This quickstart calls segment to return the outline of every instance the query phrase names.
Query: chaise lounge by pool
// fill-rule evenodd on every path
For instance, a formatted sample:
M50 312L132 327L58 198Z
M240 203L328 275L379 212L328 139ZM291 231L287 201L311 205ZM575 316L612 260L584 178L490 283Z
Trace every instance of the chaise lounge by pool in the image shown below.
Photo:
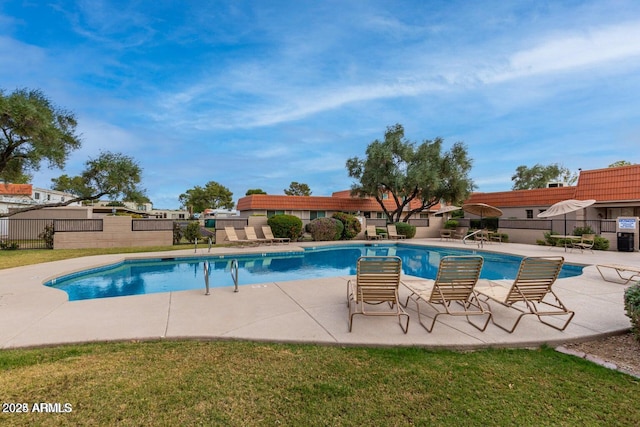
M98 341L173 339L228 339L344 345L417 346L428 348L471 349L486 347L535 347L544 343L551 345L625 332L631 325L624 311L623 297L625 286L604 281L595 268L596 263L619 263L640 267L640 260L636 253L603 252L562 254L568 264L583 265L582 274L557 280L554 286L564 303L577 314L565 331L560 332L539 323L537 319L525 320L512 335L490 325L484 332L477 331L462 318L447 319L429 335L412 320L407 334L402 333L395 322L384 318L365 319L357 324L355 332L348 333L348 312L346 304L346 283L355 276L345 268L337 276L288 280L270 278L260 283L243 285L235 293L228 271L222 271L226 284L212 288L210 296L205 296L202 265L198 268L196 289L70 301L67 292L42 284L53 279L117 264L127 260L158 258L194 258L194 249L158 253L110 254L69 259L0 270L0 349ZM281 256L282 246L261 246L245 248L229 247L199 248L197 255L208 259L247 260L251 268L250 256L262 257L263 253ZM490 253L520 257L553 255L554 251L541 246L510 243L485 246L482 256L491 257ZM459 242L442 242L434 238L402 242L395 248L433 246L448 250L471 249ZM314 243L294 243L287 248L302 254L314 247L319 257L325 246L352 246L354 242ZM427 258L429 266L435 265L435 259ZM407 259L404 263L411 267L413 261Z

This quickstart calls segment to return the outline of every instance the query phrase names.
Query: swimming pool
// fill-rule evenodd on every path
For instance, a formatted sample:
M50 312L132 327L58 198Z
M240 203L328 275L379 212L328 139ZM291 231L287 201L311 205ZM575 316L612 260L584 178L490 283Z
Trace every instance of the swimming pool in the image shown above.
M70 301L197 289L204 289L204 262L210 264L209 287L234 286L230 271L232 261L237 260L239 269L238 280L239 285L245 285L317 278L355 275L357 258L367 255L395 255L401 258L405 274L432 279L436 277L438 267L441 257L449 255L466 255L477 253L483 256L484 262L481 277L488 279L512 279L516 276L522 257L481 251L397 244L360 244L327 246L308 248L303 251L261 254L241 254L197 257L163 258L128 260L114 264L67 275L48 281L45 285L67 292ZM582 274L582 266L565 264L559 277L569 277Z

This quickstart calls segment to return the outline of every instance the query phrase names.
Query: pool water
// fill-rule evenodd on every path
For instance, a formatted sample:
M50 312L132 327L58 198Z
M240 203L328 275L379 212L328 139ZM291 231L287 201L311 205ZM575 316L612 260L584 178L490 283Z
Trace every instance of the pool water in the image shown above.
M234 286L230 269L233 259L238 261L238 284L244 285L328 277L356 275L356 260L362 256L376 256L396 255L402 259L403 270L405 274L431 279L435 279L440 259L448 255L469 255L475 253L482 255L485 260L480 278L491 279L515 279L522 257L481 251L395 244L362 244L345 246L326 246L307 249L303 252L235 255L182 258L167 258L128 260L112 265L88 270L54 279L44 284L67 292L71 301L78 300L123 296L196 289L204 289L204 263L209 262L210 268L209 283L211 287ZM560 277L569 277L582 274L582 266L564 264Z

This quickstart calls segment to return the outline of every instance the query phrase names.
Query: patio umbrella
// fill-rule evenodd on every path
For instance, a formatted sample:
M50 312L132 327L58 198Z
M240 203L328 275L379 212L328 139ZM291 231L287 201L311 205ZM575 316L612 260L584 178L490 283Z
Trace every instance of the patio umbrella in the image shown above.
M434 212L434 215L438 215L447 213L455 211L462 209L460 206L446 205L445 205L441 207L441 208Z
M482 221L483 217L498 217L502 216L503 212L498 208L487 204L481 203L470 203L466 204L463 204L462 209L466 212L476 215L480 216L480 224L482 229Z
M568 200L560 201L551 206L548 210L538 214L537 217L542 218L551 217L553 216L564 215L564 235L567 235L567 221L566 214L572 212L579 210L594 204L597 201L592 199L586 200L580 200L570 199Z
M461 207L450 205L445 205L435 212L434 215L442 214L454 211L462 209L461 208Z

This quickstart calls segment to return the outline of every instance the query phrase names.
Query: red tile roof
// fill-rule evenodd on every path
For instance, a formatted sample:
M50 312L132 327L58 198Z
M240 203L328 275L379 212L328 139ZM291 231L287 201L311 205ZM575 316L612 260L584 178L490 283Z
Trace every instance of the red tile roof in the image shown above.
M640 165L629 166L583 171L580 174L575 198L581 200L594 199L600 202L625 201L640 201Z
M32 192L32 184L12 184L0 183L0 195L22 195L31 196Z
M238 200L237 207L238 211L259 210L290 210L295 211L320 210L353 212L357 211L366 212L382 212L382 208L374 198L360 198L350 196L350 190L333 193L332 197L320 196L297 196L256 194L243 197ZM395 202L391 199L387 199L383 201L389 211L396 209ZM439 209L439 204L428 210L433 211ZM418 203L410 203L412 208Z
M559 187L524 190L484 193L473 193L465 203L484 203L498 207L515 207L538 206L549 206L563 200L575 198L576 187Z
M361 211L366 212L382 210L379 204L373 198L341 197L304 196L270 195L254 194L239 199L237 205L238 211L257 210L319 210L342 211ZM388 209L393 209L394 203L390 200L384 202L389 204Z

